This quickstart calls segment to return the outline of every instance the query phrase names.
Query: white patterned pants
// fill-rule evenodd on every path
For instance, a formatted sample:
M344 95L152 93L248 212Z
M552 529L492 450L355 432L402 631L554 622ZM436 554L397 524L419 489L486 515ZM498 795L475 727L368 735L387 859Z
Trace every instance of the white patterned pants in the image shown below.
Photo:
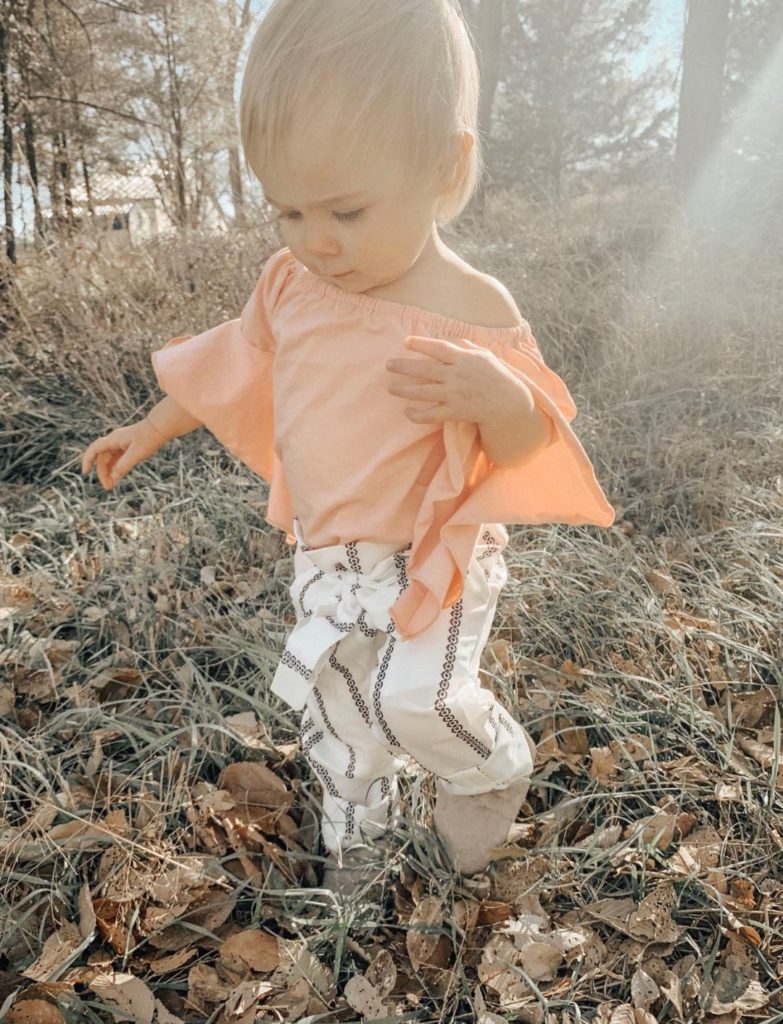
M288 703L304 705L300 732L301 748L323 789L322 835L327 849L336 852L381 834L397 820L397 774L409 758L442 779L446 789L456 794L476 794L502 788L532 774L535 744L526 731L478 681L480 655L489 635L499 594L509 575L502 553L509 536L503 527L485 526L472 558L461 598L421 633L405 641L386 612L407 583L404 568L410 551L361 541L313 549L305 548L295 519L298 542L294 558L295 577L291 587L300 645L284 652L273 689L283 697L299 676L302 696ZM302 653L315 637L318 651L309 668ZM338 639L324 640L318 629L331 629ZM371 601L381 595L380 608Z

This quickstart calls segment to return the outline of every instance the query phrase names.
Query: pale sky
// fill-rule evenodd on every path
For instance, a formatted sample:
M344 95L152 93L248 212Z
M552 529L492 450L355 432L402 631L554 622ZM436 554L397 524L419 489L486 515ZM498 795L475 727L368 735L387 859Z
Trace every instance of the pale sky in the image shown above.
M644 65L664 61L675 73L680 60L684 28L684 15L686 0L653 0L652 9L647 30L650 36L648 48L640 58L640 64Z
M671 70L670 87L674 93L676 86L677 74L681 52L686 0L653 0L651 12L647 27L650 37L648 48L628 60L630 68L635 71L654 64L664 63ZM18 230L20 230L18 203L20 191L15 180L13 185L14 201L14 220ZM26 186L22 191L26 213L25 220L30 221L31 201ZM267 0L255 0L251 7L258 13L262 10Z

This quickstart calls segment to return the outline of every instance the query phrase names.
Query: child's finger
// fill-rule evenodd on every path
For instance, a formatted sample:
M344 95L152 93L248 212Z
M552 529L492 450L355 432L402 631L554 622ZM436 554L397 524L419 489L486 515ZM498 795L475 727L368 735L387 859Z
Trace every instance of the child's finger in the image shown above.
M113 446L108 437L101 437L92 442L86 450L83 457L82 464L82 474L87 473L95 462L98 455Z
M111 472L113 483L116 483L124 477L136 463L133 459L129 458L127 453L117 460L113 467Z
M96 446L98 442L92 442L84 453L82 461L82 474L86 474L91 468L95 460L96 452Z
M100 481L103 486L107 488L107 458L105 453L98 453L95 458L95 467Z
M114 483L113 476L113 462L116 454L112 451L103 451L97 455L96 464L100 481L104 488L111 489Z
M443 338L423 338L419 335L410 334L405 338L404 346L412 352L420 352L432 359L436 359L440 362L453 362L453 356L459 349Z
M410 407L405 410L406 416L413 421L418 423L441 422L453 418L453 414L451 414L446 403L439 402L425 407Z
M465 350L478 347L467 339L444 339L422 336L410 335L405 338L404 343L405 348L413 351L417 351L428 357L443 363L453 363L459 354L460 349Z
M386 368L389 372L400 375L405 375L423 380L442 383L446 373L445 364L423 359L393 359L387 361Z

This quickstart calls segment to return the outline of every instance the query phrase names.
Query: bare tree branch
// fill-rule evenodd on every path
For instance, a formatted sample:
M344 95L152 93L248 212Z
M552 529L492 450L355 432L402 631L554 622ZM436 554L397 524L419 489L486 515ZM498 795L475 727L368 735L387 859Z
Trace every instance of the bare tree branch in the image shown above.
M110 9L139 16L142 16L144 12L120 3L116 3L108 2L108 0L92 0L92 2L99 6L104 6Z
M160 129L161 125L157 122L126 113L123 111L101 105L90 101L80 100L71 100L64 97L54 96L47 94L31 94L28 99L37 100L50 100L70 104L75 103L96 110L112 114L121 118L143 124L151 125Z
M86 37L89 48L92 50L92 41L87 27L77 12L64 0L54 0L71 15L83 31Z

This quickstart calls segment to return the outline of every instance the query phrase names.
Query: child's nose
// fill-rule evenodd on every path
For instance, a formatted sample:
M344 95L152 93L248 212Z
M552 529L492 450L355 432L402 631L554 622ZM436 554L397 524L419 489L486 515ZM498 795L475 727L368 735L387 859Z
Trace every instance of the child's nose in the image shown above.
M316 225L308 229L305 236L305 244L309 252L320 257L324 254L332 255L339 251L336 241L328 229Z

